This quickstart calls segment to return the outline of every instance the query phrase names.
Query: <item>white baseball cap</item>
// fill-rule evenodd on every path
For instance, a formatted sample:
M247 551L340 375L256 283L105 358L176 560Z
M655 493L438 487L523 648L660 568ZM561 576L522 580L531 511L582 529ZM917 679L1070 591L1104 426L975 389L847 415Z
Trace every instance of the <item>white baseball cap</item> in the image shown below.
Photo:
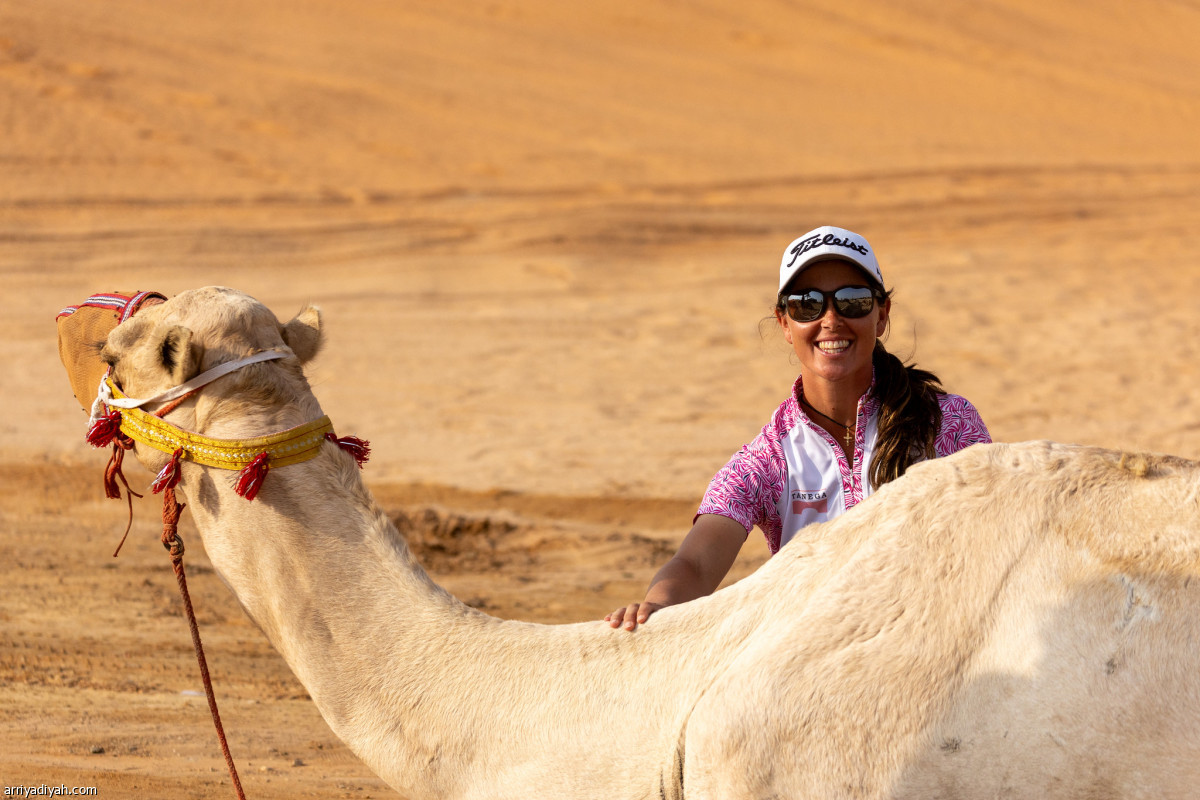
M794 240L786 249L781 260L779 292L783 292L789 282L805 269L815 263L834 259L848 261L859 267L882 286L883 280L875 255L864 237L844 229L831 226L823 226L814 229Z

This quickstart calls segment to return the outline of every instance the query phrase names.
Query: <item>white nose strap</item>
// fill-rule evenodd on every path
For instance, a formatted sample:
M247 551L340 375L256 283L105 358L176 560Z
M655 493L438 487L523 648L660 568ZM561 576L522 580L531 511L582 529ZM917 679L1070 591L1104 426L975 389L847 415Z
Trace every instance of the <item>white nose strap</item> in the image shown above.
M221 364L194 377L186 382L150 398L140 399L129 398L117 399L113 398L107 382L107 374L102 379L99 386L96 399L93 404L89 424L94 423L103 413L102 405L124 409L140 407L148 403L165 402L176 399L225 375L251 364L288 357L289 353L278 350L265 350L250 356Z

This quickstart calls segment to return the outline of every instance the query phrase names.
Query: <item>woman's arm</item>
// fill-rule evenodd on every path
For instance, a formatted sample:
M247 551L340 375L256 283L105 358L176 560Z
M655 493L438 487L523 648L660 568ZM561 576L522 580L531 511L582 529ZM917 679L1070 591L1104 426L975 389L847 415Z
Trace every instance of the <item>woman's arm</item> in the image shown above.
M705 596L714 592L731 568L748 533L742 524L727 517L713 514L701 514L676 553L655 575L642 602L620 608L605 617L612 627L633 630L661 608Z

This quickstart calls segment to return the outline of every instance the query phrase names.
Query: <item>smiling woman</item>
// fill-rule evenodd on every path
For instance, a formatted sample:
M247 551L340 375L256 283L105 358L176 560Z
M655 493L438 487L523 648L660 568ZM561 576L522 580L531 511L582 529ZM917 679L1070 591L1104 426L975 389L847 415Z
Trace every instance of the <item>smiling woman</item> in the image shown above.
M949 455L970 445L992 441L974 406L962 397L944 392L936 375L901 363L880 341L888 323L892 300L873 251L863 236L828 225L803 234L784 249L775 317L801 363L801 373L789 395L757 438L742 448L713 478L697 512L693 526L674 557L655 575L644 599L606 615L611 627L632 630L659 609L712 593L728 573L749 531L757 525L762 529L773 554L805 526L837 517L918 461Z

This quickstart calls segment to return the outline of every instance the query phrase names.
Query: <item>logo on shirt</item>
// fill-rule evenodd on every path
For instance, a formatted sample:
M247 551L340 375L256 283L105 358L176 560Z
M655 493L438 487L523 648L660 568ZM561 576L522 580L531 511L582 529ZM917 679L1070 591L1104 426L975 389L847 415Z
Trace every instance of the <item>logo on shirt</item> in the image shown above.
M792 514L798 514L807 509L813 509L820 513L826 513L828 506L827 499L828 495L825 490L810 491L804 490L795 490L791 491Z

